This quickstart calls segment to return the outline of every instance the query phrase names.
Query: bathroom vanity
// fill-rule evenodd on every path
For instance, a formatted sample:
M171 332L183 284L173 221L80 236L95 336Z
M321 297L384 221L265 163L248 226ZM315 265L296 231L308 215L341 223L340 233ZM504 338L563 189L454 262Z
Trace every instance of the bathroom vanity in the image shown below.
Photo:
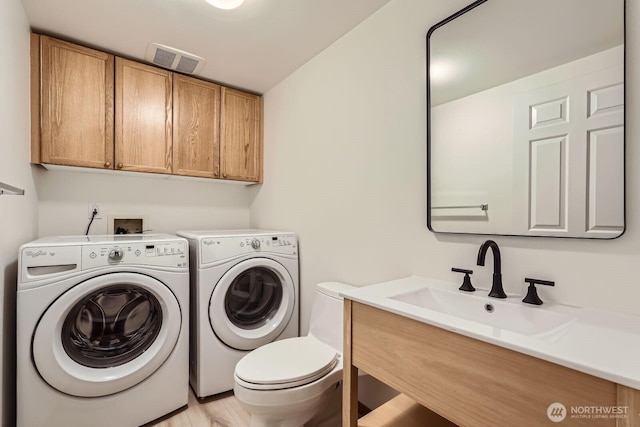
M564 415L563 425L627 427L640 426L640 339L640 318L550 303L540 307L528 306L512 295L501 301L487 297L487 290L479 290L472 294L457 291L457 284L414 276L345 292L344 379L343 426L407 425L405 411L411 411L416 425L428 426L457 425L464 426L553 425ZM385 405L366 416L367 422L357 420L357 369L361 369L403 394L397 402ZM421 412L410 401L428 408ZM492 311L485 310L487 304L493 306ZM372 419L385 420L376 424Z

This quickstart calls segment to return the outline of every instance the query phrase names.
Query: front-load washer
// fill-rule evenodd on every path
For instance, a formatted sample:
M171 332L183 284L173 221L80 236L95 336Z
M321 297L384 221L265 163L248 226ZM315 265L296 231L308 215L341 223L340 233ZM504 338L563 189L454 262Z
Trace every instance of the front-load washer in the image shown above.
M295 233L257 230L223 230L219 231L180 231L176 234L187 238L189 242L191 274L190 381L195 394L200 398L232 390L234 385L234 372L237 362L248 352L272 341L298 336L299 314L299 275L297 239Z
M43 238L21 246L19 256L19 275L17 287L17 426L24 427L139 426L187 405L188 395L188 320L189 278L187 241L174 235L151 235L85 236Z

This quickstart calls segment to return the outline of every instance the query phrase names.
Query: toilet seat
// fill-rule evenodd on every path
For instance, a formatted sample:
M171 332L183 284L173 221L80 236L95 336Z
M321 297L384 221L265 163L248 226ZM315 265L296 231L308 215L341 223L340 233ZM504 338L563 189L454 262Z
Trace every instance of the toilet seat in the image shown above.
M272 342L253 351L241 359L236 366L235 372L236 382L246 388L257 390L272 390L298 387L315 381L331 372L338 362L340 355L336 350L323 343L311 336L307 336Z

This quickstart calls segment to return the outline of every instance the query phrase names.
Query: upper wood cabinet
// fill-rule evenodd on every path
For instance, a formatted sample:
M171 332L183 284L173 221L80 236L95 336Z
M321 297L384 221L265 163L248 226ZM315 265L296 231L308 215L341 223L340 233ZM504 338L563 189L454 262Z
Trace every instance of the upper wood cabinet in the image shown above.
M31 37L32 163L40 163L168 174L256 182L262 182L263 106L261 97L169 71L33 33Z
M172 173L172 72L117 57L116 62L115 153L116 169L160 173Z
M173 173L179 175L218 178L220 160L219 143L220 135L219 128L220 106L220 86L212 83L177 74L173 75L173 140L174 144L173 153Z
M221 132L220 143L221 171L222 177L226 179L262 182L262 137L263 133L262 126L262 111L263 105L261 97L236 90L223 87L221 93Z
M43 36L32 35L32 90L36 101L32 100L32 113L36 115L32 128L37 144L32 145L32 161L62 165L69 165L98 168L111 168L113 161L113 115L114 107L113 90L114 80L113 55Z

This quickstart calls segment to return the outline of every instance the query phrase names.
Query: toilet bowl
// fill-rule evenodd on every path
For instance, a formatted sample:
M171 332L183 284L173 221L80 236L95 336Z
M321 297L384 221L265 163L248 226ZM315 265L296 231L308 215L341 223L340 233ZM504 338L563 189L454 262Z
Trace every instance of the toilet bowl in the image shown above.
M354 287L336 282L328 282L317 285L311 316L310 330L307 336L287 339L270 343L251 352L242 358L236 366L234 392L236 397L250 414L252 427L296 427L304 425L340 425L343 333L343 300L338 294Z

